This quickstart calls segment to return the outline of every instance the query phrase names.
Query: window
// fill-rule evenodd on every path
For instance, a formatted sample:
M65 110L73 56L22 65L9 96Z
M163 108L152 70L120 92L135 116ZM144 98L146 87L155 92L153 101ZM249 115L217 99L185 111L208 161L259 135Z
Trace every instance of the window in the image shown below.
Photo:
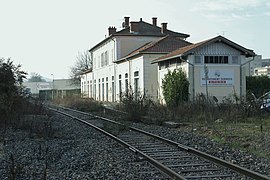
M106 101L108 101L108 82L106 82Z
M168 68L169 66L169 61L166 61L165 64L165 68Z
M98 99L100 102L101 96L101 91L100 82L98 85L99 90L97 91L99 91L98 94Z
M134 85L135 97L137 98L139 94L139 71L135 71L134 74Z
M101 53L101 67L107 66L109 63L109 55L108 51L104 51L106 52Z
M128 84L128 73L125 73L125 91L127 95L128 91L128 87L129 89Z
M89 91L90 96L88 97L93 97L92 92L92 82L90 85L90 93Z
M104 93L105 95L104 88L104 83L102 83L102 101L104 101Z
M159 70L163 69L164 67L164 62L160 62L158 63L159 65Z
M137 98L139 94L139 78L137 77L135 78L134 79L134 85L135 97Z
M115 96L115 89L114 80L114 76L112 76L112 88L111 86L112 90L112 102L114 102Z
M104 53L102 53L101 56L101 67L103 67L105 63L104 64L105 58L104 57Z
M195 64L201 64L201 56L195 56Z
M109 62L109 58L108 51L106 51L104 57L104 64L106 67L109 63L107 62Z
M238 56L232 56L232 64L239 64L239 61Z
M128 79L125 79L125 89L126 87L125 91L127 95L128 92Z
M122 83L120 79L119 82L119 96L121 100L122 92L122 84L120 83Z
M114 98L115 94L114 91L115 93L114 88L114 82L112 82L112 102L114 102Z
M134 77L139 76L139 71L135 71L134 73Z
M94 85L94 89L93 92L94 90L93 94L95 101L96 99L96 80L93 82L95 82Z
M228 64L228 56L204 56L204 63L207 64Z

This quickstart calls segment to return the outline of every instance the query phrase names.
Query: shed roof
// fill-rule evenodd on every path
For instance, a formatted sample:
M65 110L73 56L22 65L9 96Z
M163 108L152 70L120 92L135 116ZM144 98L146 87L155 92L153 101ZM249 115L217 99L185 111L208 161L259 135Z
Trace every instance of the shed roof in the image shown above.
M167 60L182 56L186 56L193 53L195 51L207 45L212 44L218 42L222 42L233 48L238 50L244 55L247 57L251 57L256 55L253 51L253 50L248 49L222 36L218 36L201 42L183 47L176 50L157 59L152 62L152 63L156 63L158 62Z
M187 41L186 41L174 36L166 35L168 36L163 37L159 39L145 44L132 52L126 56L114 62L119 62L124 60L127 59L131 58L140 54L166 54L171 52L181 47L187 46L193 44Z

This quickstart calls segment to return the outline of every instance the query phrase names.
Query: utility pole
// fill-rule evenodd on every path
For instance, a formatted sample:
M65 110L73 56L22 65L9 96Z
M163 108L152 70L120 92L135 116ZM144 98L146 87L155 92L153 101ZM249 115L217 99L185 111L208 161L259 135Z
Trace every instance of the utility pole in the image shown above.
M52 86L53 84L52 89L52 101L54 98L54 74L51 74L53 78L53 79Z
M204 66L205 79L205 83L206 87L205 85L206 89L206 96L208 102L208 81L207 83L208 79L208 75L209 71L207 66L205 64Z

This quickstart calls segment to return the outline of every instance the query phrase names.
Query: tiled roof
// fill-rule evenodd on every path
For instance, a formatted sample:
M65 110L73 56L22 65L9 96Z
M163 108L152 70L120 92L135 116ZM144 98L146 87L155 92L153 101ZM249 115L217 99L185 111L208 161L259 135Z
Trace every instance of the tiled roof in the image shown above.
M152 36L163 37L167 35L169 35L184 38L188 38L190 35L182 33L175 32L167 29L165 33L162 33L161 31L161 27L156 26L143 21L137 21L139 22L135 22L138 26L138 32L131 32L130 30L130 26L126 28L116 32L117 33L112 34L108 37L103 40L90 49L89 51L91 51L105 42L109 39L116 36Z
M243 53L241 54L243 54L248 57L257 55L252 51L254 50L247 49L237 44L222 36L218 36L213 38L212 38L198 43L183 47L176 50L157 59L152 62L153 63L155 63L166 60L182 56L184 56L188 55L192 53L197 49L202 48L203 46L211 44L217 42L222 42L232 47L233 48L237 49Z
M181 39L174 36L167 35L167 36L161 38L155 41L154 41L147 43L129 54L123 58L115 62L123 61L122 60L130 58L139 54L146 53L163 53L165 54L173 51L178 48L190 45L191 43Z
M161 31L161 27L155 26L146 22L142 21L134 22L135 23L137 23L138 28L138 32L131 32L130 29L130 25L129 27L115 33L114 36L121 35L143 35L147 36L151 35L156 36L162 36L169 35L176 36L180 37L185 38L189 37L190 35L182 33L176 32L169 30L168 29L164 35Z

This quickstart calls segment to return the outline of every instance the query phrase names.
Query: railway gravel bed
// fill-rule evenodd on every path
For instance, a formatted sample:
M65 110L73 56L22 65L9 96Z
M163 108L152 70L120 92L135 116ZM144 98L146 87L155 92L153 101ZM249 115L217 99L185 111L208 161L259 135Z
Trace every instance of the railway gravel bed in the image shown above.
M187 132L183 132L173 128L163 127L164 126L149 125L137 123L133 123L133 126L144 130L161 136L172 140L185 145L195 148L202 151L220 158L225 160L239 165L248 169L253 170L260 173L270 177L270 160L257 157L255 155L247 153L243 151L233 149L228 146L220 144L214 141L204 137L200 136Z
M44 176L48 179L143 179L144 175L138 172L138 166L150 166L142 162L137 162L137 157L112 140L98 132L80 123L59 115L54 115L51 117L52 123L52 127L54 131L53 137L47 138L42 138L38 137L32 133L26 131L11 129L7 129L6 132L2 131L0 133L0 180L12 179L12 175L16 179L45 179Z
M8 129L5 132L0 130L0 179L9 179L14 176L18 179L44 179L44 175L48 179L146 179L155 178L155 174L148 173L144 174L138 171L139 167L146 167L150 165L139 160L136 156L119 145L115 142L98 132L77 122L63 116L54 114L51 118L52 124L52 128L54 131L53 136L48 138L41 138L27 131ZM179 131L175 129L159 126L134 123L133 126L149 131L167 138L203 151L252 170L254 170L270 177L270 162L266 159L260 159L253 155L238 150L234 150L229 147L217 143L206 138L189 133Z

